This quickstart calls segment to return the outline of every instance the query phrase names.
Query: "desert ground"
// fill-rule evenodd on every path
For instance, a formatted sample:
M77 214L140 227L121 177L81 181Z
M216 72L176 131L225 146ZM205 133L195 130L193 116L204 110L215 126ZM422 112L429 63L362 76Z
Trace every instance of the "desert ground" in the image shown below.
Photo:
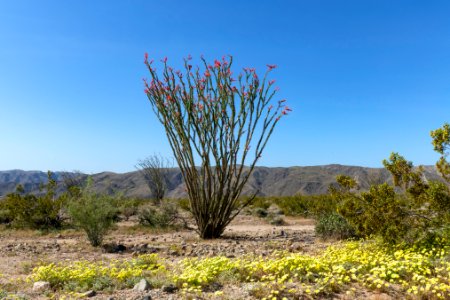
M187 257L202 257L225 256L231 258L252 254L267 256L277 250L315 254L325 248L333 241L322 241L315 237L313 220L296 217L285 217L285 224L281 226L274 226L261 219L251 215L239 215L228 228L221 239L201 240L193 230L155 230L136 225L135 219L119 222L114 230L106 237L103 247L95 248L90 245L82 232L71 229L43 234L35 231L7 229L0 231L0 285L10 293L5 299L70 299L75 297L58 290L34 291L32 282L26 280L34 267L44 264L86 260L94 262L118 259L130 259L144 253L156 253L168 262L176 262ZM77 294L76 298L107 299L212 299L258 299L252 291L252 283L238 283L220 286L220 297L213 291L205 291L194 297L162 287L141 291L133 289L108 290L96 291L90 294ZM350 298L371 299L391 299L382 294L362 294ZM334 299L351 299L343 295L334 295Z

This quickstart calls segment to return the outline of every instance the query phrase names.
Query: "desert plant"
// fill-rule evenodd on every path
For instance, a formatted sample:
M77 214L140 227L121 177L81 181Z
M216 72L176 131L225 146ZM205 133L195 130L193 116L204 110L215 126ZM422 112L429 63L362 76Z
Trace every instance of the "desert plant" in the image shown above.
M333 212L334 213L324 214L318 217L315 227L315 231L318 236L325 239L329 238L344 239L355 237L356 235L354 228L348 223L346 219L341 216L339 213Z
M255 197L251 204L252 207L257 208L262 208L267 210L271 205L273 201L273 199L268 197Z
M8 194L2 204L3 219L11 221L15 225L19 227L25 227L35 229L41 229L45 230L59 228L63 225L64 217L63 219L62 210L66 201L66 197L56 195L57 182L53 177L53 173L48 171L47 175L48 181L46 184L41 184L40 190L45 194L37 195L26 193L21 185L17 186L15 193Z
M278 226L285 225L286 223L282 215L273 214L269 214L267 217L268 220L271 225Z
M434 147L434 150L441 154L440 160L436 163L437 170L438 169L442 176L446 181L450 182L450 165L446 159L449 153L450 149L450 124L445 123L442 127L430 132L432 139L432 143Z
M130 217L137 215L139 211L139 207L143 205L143 204L147 202L148 201L144 199L130 198L125 198L119 197L115 204L118 208L118 211L121 216L127 221L128 221Z
M185 211L190 212L190 204L189 199L183 198L182 199L178 199L176 202L178 207Z
M82 174L80 171L75 171L71 172L62 172L60 173L64 187L68 195L72 197L76 197L80 195L82 190L86 183L86 181L87 175Z
M312 217L316 218L322 214L336 211L337 203L335 199L328 194L314 195L302 195L298 194L293 196L285 196L269 198L271 202L275 203L283 212L286 216L295 216Z
M239 200L241 192L261 155L275 127L282 116L287 114L290 110L281 99L274 108L270 103L276 92L273 88L273 80L267 81L268 73L276 67L270 64L262 80L258 76L255 69L245 68L243 73L234 78L231 71L232 57L228 62L225 58L210 65L202 58L205 70L201 71L199 67L193 70L189 58L184 60L185 72L175 71L167 65L167 58L162 61L164 65L163 72L159 75L146 54L145 59L151 78L150 82L145 81L145 92L157 117L163 126L185 182L190 201L190 206L200 237L205 239L219 237L227 226L241 210L251 202L253 197L243 202ZM196 158L200 158L200 166L196 168Z
M96 247L101 245L104 237L111 228L113 224L115 216L117 215L117 208L112 204L116 201L110 196L95 193L92 189L92 179L89 177L87 186L81 191L81 195L77 198L72 198L69 207L69 213L75 225L85 231L88 239L92 246Z
M12 222L12 217L9 210L7 209L3 209L2 206L3 206L1 201L0 204L0 224L8 224Z
M273 198L273 202L282 210L285 215L297 215L306 217L308 214L311 208L309 204L312 204L307 201L306 197L299 195L289 196L279 197Z
M143 209L139 212L139 223L142 225L157 228L166 228L175 224L175 222L179 219L179 215L177 207L175 204L167 200L162 202L160 206L156 208L154 207L147 207Z
M261 207L256 207L253 212L257 217L264 218L268 216L268 212L267 209L265 209Z
M362 236L379 235L386 241L394 244L404 242L410 244L433 240L448 234L450 218L450 191L448 186L441 182L427 181L423 178L422 168L414 168L413 164L397 153L392 153L389 160L384 160L383 163L391 173L394 180L394 186L402 188L402 193L397 193L394 187L387 184L373 185L368 192L357 194L337 189L332 195L338 199L339 204L338 211Z
M137 167L144 179L147 185L152 192L152 196L155 200L156 204L159 204L164 197L167 189L167 177L169 169L173 167L173 162L170 160L161 156L161 155L154 154L138 162Z

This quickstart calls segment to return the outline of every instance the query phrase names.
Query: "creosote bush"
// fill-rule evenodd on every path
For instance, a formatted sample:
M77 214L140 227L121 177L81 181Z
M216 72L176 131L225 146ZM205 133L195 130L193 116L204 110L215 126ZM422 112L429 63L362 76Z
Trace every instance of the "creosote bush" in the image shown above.
M348 221L339 214L335 212L334 213L324 214L318 217L315 227L316 234L322 238L327 239L327 238L344 239L355 237L356 235L354 228L348 223Z
M243 203L239 198L242 190L252 172L280 118L292 110L285 105L285 99L271 105L272 100L277 90L273 88L275 80L268 80L269 73L277 66L269 65L262 79L253 68L245 68L242 74L232 75L232 59L215 60L212 66L202 58L204 69L192 66L190 57L184 60L185 72L175 70L167 64L167 59L162 60L163 71L159 74L146 54L145 62L151 77L150 81L145 81L145 92L157 117L165 129L168 140L185 181L190 203L190 210L195 220L200 237L206 239L219 237L234 217L253 200L253 196Z
M87 186L82 190L79 197L71 199L69 207L69 213L74 224L85 232L89 241L92 246L97 247L101 245L104 237L111 228L113 226L114 220L118 212L118 210L114 204L117 200L107 195L101 195L92 191L92 178L89 178Z
M435 130L430 133L433 140L432 142L435 151L442 155L436 165L437 168L445 180L450 181L450 165L447 160L447 158L450 152L450 124L446 123L441 127Z
M139 217L139 223L142 225L157 228L166 228L175 225L176 221L180 218L176 204L168 200L161 200L159 207L155 207L149 206L141 209L138 215Z
M62 227L64 220L63 213L63 209L67 199L65 195L57 196L56 193L57 183L52 172L48 171L47 176L49 181L45 184L41 184L41 192L46 192L40 195L25 193L23 187L19 185L15 193L8 194L3 201L0 202L0 208L1 218L4 223L9 222L12 226L43 230L57 229Z
M333 196L338 199L339 204L338 211L355 229L357 233L365 237L373 235L381 236L383 240L392 244L405 243L409 244L422 243L433 243L438 238L450 236L450 191L448 186L441 182L423 179L423 168L414 168L413 164L397 153L392 153L389 159L382 162L391 173L396 187L402 189L403 193L396 192L395 187L386 183L372 186L368 191L357 194L346 189L334 191Z
M116 202L119 212L121 217L127 221L128 221L130 217L137 215L138 215L141 206L142 206L149 201L145 199L137 199L131 198L127 199L123 198L119 198Z

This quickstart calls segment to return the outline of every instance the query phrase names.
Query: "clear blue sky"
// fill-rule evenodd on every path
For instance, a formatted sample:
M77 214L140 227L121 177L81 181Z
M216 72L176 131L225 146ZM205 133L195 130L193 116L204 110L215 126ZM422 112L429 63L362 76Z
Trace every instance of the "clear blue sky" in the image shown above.
M89 1L85 0L47 1L0 0L0 170L16 169L35 170L79 170L90 173L104 171L124 172L133 170L137 160L155 152L171 155L163 129L156 119L144 94L141 78L147 76L143 60L144 51L157 60L167 55L171 64L180 65L182 57L203 55L210 60L231 53L237 66L253 66L261 72L268 63L280 66L273 73L280 88L279 98L287 98L294 112L282 121L270 141L260 165L273 166L319 165L333 163L379 167L382 159L388 157L391 151L397 151L416 164L434 164L438 157L432 150L429 132L450 120L450 1L302 1L298 0L286 1L180 1Z

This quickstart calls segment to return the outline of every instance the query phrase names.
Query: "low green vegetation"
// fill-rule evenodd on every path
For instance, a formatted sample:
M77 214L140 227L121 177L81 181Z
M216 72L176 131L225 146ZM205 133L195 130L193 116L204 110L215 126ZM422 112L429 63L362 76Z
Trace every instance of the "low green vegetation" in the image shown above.
M257 298L275 299L330 296L339 293L356 296L361 289L376 292L382 292L394 296L400 293L406 297L418 296L422 298L443 299L450 297L450 249L448 240L440 239L432 248L402 247L393 247L377 241L350 241L337 244L316 255L297 253L275 252L268 257L257 257L250 255L238 258L230 258L219 256L208 258L186 258L174 264L155 255L144 255L132 260L116 260L109 263L94 263L85 261L44 265L35 268L29 278L33 281L41 280L48 281L56 288L72 291L82 291L94 288L100 289L130 287L141 278L147 278L150 282L161 281L172 282L186 294L197 294L207 291L216 290L216 294L221 294L220 287L228 283L237 284L251 284L250 294Z
M175 200L163 200L157 205L148 199L127 199L123 197L97 193L94 191L92 178L88 177L87 181L77 181L73 177L67 185L67 178L64 178L65 191L57 193L58 184L53 173L48 171L48 183L41 184L42 193L37 195L25 192L22 186L17 186L17 191L8 195L0 201L0 223L9 228L22 229L32 229L46 232L75 227L85 232L88 240L92 246L100 246L105 236L109 231L114 229L114 223L121 220L128 220L135 215L141 225L156 228L167 228L173 226L177 222L185 224L185 220L179 215L179 202Z
M64 222L64 208L67 199L66 195L56 196L56 190L57 184L50 170L48 173L48 183L40 185L41 195L26 194L22 186L17 186L16 192L7 195L0 203L0 222L9 224L14 227L23 228L28 228L42 230L57 229L61 228Z
M180 218L177 205L173 201L165 200L161 200L160 205L157 207L148 205L141 208L138 215L140 224L146 226L156 228L167 228L171 226L175 226L177 222Z
M325 239L329 238L338 239L347 239L352 238L357 236L355 231L353 227L349 224L347 220L339 214L335 212L332 212L328 214L323 214L318 217L316 221L316 225L315 229L318 236Z
M52 288L78 292L92 289L103 290L110 288L129 288L138 282L141 278L154 276L157 273L164 273L165 267L159 263L160 259L156 254L145 254L134 259L124 260L114 260L107 262L101 262L79 261L66 263L42 265L35 268L29 278L32 281L46 281L50 283Z
M90 179L88 184L81 192L80 196L71 200L68 206L68 211L74 225L83 230L86 234L88 239L92 246L96 247L101 245L104 237L113 225L115 216L117 215L118 210L113 204L112 197L105 195L100 195L92 191L91 188L92 183Z
M395 297L430 299L450 299L450 209L449 166L446 160L450 143L450 125L432 132L434 148L442 155L436 166L443 176L441 181L426 180L423 167L417 167L396 152L382 162L392 176L392 183L373 184L367 191L359 191L357 179L340 174L326 195L298 195L286 197L256 197L249 208L250 213L274 225L285 225L284 216L298 216L315 219L317 236L336 240L334 245L316 254L294 253L276 251L264 257L251 254L230 258L221 256L190 258L169 261L154 254L141 256L127 260L62 262L57 264L43 264L33 269L29 281L49 281L53 289L70 292L82 292L90 289L103 290L129 288L144 277L155 286L172 283L185 294L194 297L206 291L220 297L222 286L229 284L245 285L251 297L265 299L289 299L330 297L337 294L360 298L362 290L388 294ZM72 226L82 229L93 246L100 246L104 237L118 219L133 220L144 226L155 228L175 227L180 220L186 224L180 213L181 209L190 212L192 203L188 201L162 199L156 204L145 200L120 198L94 193L91 188L92 182L88 180L86 186L73 186L64 193L56 195L57 183L49 171L48 183L42 186L42 193L38 195L27 194L20 186L0 202L0 221L12 227L46 230Z

